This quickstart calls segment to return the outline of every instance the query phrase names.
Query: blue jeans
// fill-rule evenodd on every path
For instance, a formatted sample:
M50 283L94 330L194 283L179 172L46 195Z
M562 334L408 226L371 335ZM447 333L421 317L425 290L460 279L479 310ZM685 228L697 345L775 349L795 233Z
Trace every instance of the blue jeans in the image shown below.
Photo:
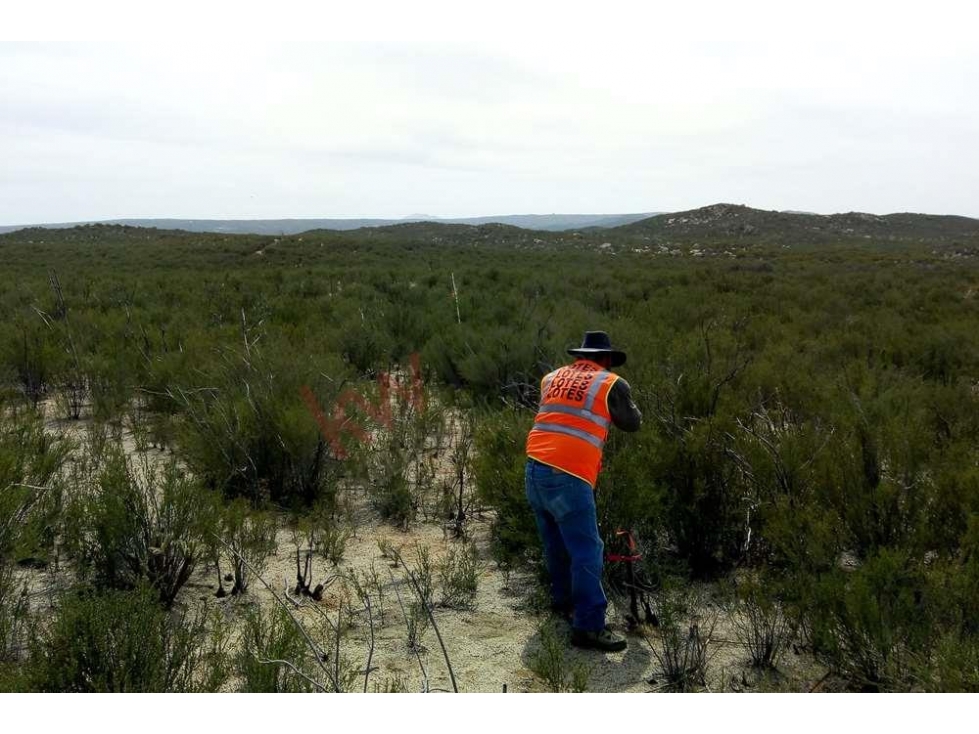
M528 458L525 471L526 496L534 511L551 581L553 603L557 606L573 606L573 628L587 631L599 631L604 628L607 601L601 582L603 567L603 543L599 536L594 492L586 481Z

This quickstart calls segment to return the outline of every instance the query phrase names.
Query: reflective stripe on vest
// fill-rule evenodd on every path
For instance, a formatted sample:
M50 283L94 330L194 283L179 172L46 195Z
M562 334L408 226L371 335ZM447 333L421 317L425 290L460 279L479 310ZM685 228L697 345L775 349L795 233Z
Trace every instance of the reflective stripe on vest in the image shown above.
M572 364L554 371L545 376L541 382L541 401L534 425L527 438L527 456L585 480L594 487L601 467L602 452L611 421L607 403L608 392L618 377L590 360L579 360Z
M540 408L541 413L559 412L566 414L578 416L590 421L603 428L608 428L610 424L610 420L594 413L589 409L581 409L570 406L562 405L547 405Z
M539 423L535 423L533 429L541 431L559 433L576 437L586 441L600 449L605 445L603 440L584 431L571 427L555 424Z

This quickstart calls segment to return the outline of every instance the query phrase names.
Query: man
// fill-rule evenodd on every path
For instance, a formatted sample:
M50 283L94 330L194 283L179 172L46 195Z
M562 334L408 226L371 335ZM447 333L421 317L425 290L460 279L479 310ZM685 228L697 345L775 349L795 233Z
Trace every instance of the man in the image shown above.
M601 466L602 451L610 423L630 433L639 429L642 415L632 400L628 383L610 370L625 363L626 353L613 348L606 332L586 332L581 347L567 350L577 361L542 378L540 407L534 425L527 438L526 496L534 511L552 586L553 610L566 615L571 612L573 646L618 652L626 648L626 640L610 631L605 624L607 600L601 583L604 547L598 531L594 489Z

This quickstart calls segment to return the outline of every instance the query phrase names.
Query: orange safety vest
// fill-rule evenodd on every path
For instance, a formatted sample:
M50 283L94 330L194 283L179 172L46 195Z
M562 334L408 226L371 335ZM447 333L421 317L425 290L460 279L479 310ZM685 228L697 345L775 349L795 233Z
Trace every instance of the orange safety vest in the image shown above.
M601 466L603 448L611 421L607 398L610 389L619 376L588 360L579 359L572 364L558 369L546 375L541 382L541 402L534 425L527 438L526 452L529 457L582 479L595 487Z

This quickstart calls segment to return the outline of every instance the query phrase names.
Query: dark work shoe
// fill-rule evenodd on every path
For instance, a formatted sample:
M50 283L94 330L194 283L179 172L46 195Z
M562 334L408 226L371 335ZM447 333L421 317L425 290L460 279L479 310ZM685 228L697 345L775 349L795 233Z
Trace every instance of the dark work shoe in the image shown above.
M618 652L626 649L627 645L626 639L612 632L606 627L600 631L573 630L571 642L573 646L586 649L593 649L608 652Z

